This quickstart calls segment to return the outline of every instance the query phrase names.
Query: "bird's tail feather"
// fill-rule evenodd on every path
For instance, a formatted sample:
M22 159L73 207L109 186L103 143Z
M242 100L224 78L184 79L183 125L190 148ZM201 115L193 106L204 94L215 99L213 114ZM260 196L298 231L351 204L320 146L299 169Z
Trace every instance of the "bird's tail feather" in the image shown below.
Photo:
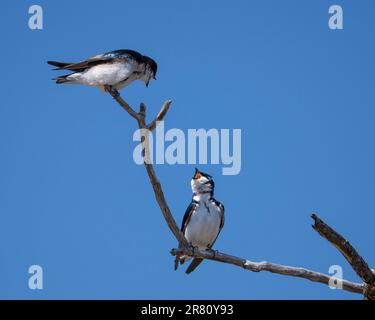
M178 270L177 269L180 263L182 265L187 261L191 259L192 258L185 256L179 256L181 257L176 256L174 266L174 270Z
M177 270L180 262L180 259L177 257L176 256L174 266L174 270Z
M203 260L204 259L198 258L194 258L190 265L189 266L186 270L186 274L189 274L195 270Z
M73 83L72 79L68 79L68 78L70 75L70 74L68 75L60 76L56 78L51 79L54 80L55 80L57 84L68 83Z
M72 64L73 63L65 62L51 61L47 61L47 63L58 68L54 69L55 70L61 70L63 69L67 66Z

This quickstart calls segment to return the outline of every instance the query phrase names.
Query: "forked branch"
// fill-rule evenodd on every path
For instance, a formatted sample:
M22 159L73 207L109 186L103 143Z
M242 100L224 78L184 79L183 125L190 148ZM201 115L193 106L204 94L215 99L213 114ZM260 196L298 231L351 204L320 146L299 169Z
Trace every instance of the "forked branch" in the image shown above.
M143 153L145 159L144 164L158 204L163 214L165 220L169 228L179 243L179 248L170 250L173 256L186 255L192 257L201 258L234 265L253 272L267 271L273 273L289 276L298 277L325 284L330 284L331 276L303 268L287 266L264 261L262 262L256 262L212 250L201 250L191 247L186 239L178 227L173 217L166 200L160 183L153 168L152 162L145 160L149 159L148 134L155 129L159 121L162 121L166 115L172 102L168 100L164 103L156 117L147 126L146 121L146 107L142 102L138 113L128 104L122 99L118 91L108 86L107 91L130 116L136 120L140 129L144 131L145 135L142 141ZM375 299L375 275L370 269L365 261L349 243L338 233L313 214L314 223L313 228L321 235L330 242L336 246L359 276L365 283L356 283L345 280L335 279L341 281L342 289L355 293L363 294L368 299Z
M151 162L147 161L144 163L151 185L152 185L156 200L170 229L181 246L185 247L189 245L187 241L175 222L166 200L160 183L156 175ZM154 120L148 125L146 125L146 106L141 102L139 114L135 110L124 101L117 90L108 87L107 90L111 95L126 112L137 121L139 128L147 134L151 131L156 128L157 122L163 120L171 104L171 100L167 100L163 105L160 111ZM144 157L149 159L149 148L147 147L149 139L147 138L142 140Z

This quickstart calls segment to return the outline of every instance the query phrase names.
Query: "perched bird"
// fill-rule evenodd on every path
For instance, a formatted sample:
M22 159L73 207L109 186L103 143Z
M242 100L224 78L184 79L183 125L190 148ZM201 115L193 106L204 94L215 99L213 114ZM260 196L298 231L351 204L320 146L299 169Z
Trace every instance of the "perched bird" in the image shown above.
M58 67L53 70L70 70L72 73L55 78L56 83L80 84L98 87L103 90L110 88L118 90L128 85L135 80L141 80L148 86L151 79L156 79L157 68L157 64L154 60L135 51L131 50L115 50L104 54L100 54L83 61L74 63L68 62L48 61L48 64Z
M224 225L224 206L213 197L215 184L211 176L196 169L195 173L191 181L191 185L193 193L192 200L185 213L182 224L181 230L187 240L193 247L197 247L202 250L211 249ZM186 271L187 274L191 273L202 261L204 259L194 258L192 262L189 266ZM175 271L178 267L179 263L182 264L190 259L188 256L176 257L175 264Z

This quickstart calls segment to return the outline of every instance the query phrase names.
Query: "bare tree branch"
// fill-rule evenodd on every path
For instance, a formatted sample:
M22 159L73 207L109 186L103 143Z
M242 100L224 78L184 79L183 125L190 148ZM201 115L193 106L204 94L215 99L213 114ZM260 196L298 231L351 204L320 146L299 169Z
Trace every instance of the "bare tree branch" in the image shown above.
M152 131L152 130L156 128L158 122L163 121L164 118L169 109L170 106L172 102L171 100L167 100L163 105L161 109L155 119L148 125L148 129Z
M170 253L174 256L179 256L184 255L216 261L231 264L245 269L254 272L266 271L277 274L307 279L314 282L319 282L325 284L329 284L329 282L332 277L324 274L303 268L287 266L264 261L260 262L255 262L242 258L211 250L200 250L196 248L192 249L187 248L183 249L179 248L180 249L172 249ZM355 283L344 280L342 280L343 289L355 293L363 294L364 286L363 284Z
M238 266L247 270L254 272L266 271L282 275L298 277L325 284L329 284L332 277L324 274L303 268L294 267L282 265L264 261L262 262L256 262L211 250L199 250L196 248L192 248L178 227L173 217L166 200L160 183L157 177L151 162L149 152L149 141L148 136L152 130L156 128L158 122L163 120L171 105L171 101L167 100L163 105L155 119L148 126L146 123L146 106L141 102L139 113L135 112L121 97L117 90L110 87L106 87L107 92L111 95L126 112L137 121L139 128L144 131L142 142L144 160L144 164L158 204L161 210L169 228L179 243L179 249L172 249L171 254L175 256L186 255L192 257L206 259ZM375 300L375 273L370 269L365 261L350 244L339 234L327 225L314 214L312 217L316 223L312 227L326 239L337 247L360 277L362 278L365 283L355 283L345 280L341 280L343 289L355 293L363 294L366 298Z
M163 105L159 113L153 122L148 127L145 122L146 114L146 108L145 104L141 103L139 113L135 112L121 97L118 91L112 88L106 88L106 89L125 111L137 121L139 128L145 130L146 138L142 142L145 162L144 163L151 185L152 185L156 200L171 231L182 247L189 246L188 242L178 227L173 217L166 200L161 185L149 160L150 158L149 152L150 148L148 146L149 140L147 136L152 129L156 128L157 122L162 120L168 111L171 104L170 100L166 101Z
M373 287L375 284L375 275L369 267L367 263L359 254L353 246L344 237L334 230L323 221L318 218L316 214L312 214L311 216L314 220L313 229L317 231L320 235L336 247L342 254L357 274L369 287Z
M317 231L320 235L334 245L343 255L361 279L366 283L370 285L373 285L375 281L375 275L373 274L365 260L361 257L352 245L337 232L316 216L316 214L312 214L311 216L314 220L313 229Z
M152 165L150 164L144 164L146 168L148 175L154 191L156 199L162 212L167 223L170 229L176 238L182 246L189 246L187 241L178 227L174 219L168 206L160 183L157 178Z
M131 108L121 97L118 91L117 90L110 87L106 87L106 90L118 103L129 115L139 122L140 119L140 115Z

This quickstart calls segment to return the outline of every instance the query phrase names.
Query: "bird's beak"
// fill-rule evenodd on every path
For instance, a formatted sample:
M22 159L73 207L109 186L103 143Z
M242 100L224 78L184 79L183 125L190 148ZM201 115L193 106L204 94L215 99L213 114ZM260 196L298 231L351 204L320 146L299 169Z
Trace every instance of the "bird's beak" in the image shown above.
M195 172L193 179L197 179L201 178L202 175L200 171L199 171L196 167Z
M149 85L149 81L147 81L146 86L147 88Z

